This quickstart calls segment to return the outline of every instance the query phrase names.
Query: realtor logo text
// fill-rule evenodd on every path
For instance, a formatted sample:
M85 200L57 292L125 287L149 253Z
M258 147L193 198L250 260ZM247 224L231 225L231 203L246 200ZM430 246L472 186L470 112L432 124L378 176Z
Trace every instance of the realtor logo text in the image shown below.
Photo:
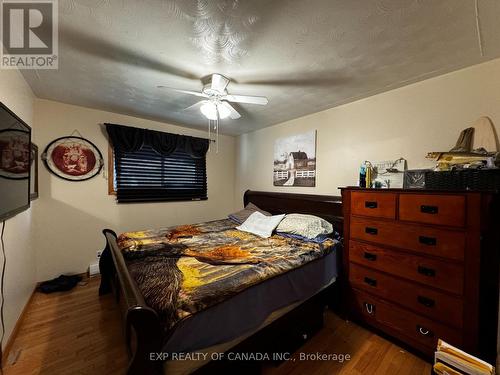
M30 1L14 0L1 0L1 40L3 47L0 52L0 67L6 69L58 69L58 16L57 0L34 0Z

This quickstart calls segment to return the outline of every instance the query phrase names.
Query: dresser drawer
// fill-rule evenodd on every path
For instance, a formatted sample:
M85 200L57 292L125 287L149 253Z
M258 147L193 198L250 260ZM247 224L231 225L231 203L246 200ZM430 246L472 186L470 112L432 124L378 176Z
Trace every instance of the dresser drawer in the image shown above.
M383 326L387 332L400 337L407 337L428 349L427 352L431 353L435 350L438 337L457 346L462 346L462 336L459 330L453 329L424 317L371 296L361 291L352 290L351 307L355 315L370 323L374 322Z
M351 217L350 238L362 240L411 250L431 255L458 260L464 260L465 236L463 232L416 225L407 224L366 218Z
M396 215L396 194L389 193L367 192L351 192L351 211L353 215L359 215L394 219Z
M453 226L462 227L465 225L465 197L460 195L440 195L418 194L399 194L399 220L424 223Z
M459 328L463 327L463 303L461 299L450 296L411 282L407 281L352 263L349 266L349 280L352 287L358 289L366 291L393 302L408 308L413 311L452 326Z
M463 293L464 275L463 266L455 263L437 260L387 249L351 240L349 243L349 261L401 277L460 295Z

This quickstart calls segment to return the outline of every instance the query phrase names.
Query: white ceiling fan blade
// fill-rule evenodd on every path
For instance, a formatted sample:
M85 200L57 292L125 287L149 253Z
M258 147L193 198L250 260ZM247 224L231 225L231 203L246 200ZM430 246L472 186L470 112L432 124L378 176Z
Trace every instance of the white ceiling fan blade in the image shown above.
M231 102L244 103L262 105L267 105L269 100L265 97L256 96L236 95L227 95L223 98Z
M221 93L223 93L225 90L230 81L229 80L229 79L219 74L213 74L212 76L211 85L211 89L212 89Z
M207 101L203 100L202 100L182 110L183 111L199 110L202 104L203 104Z
M236 111L236 109L227 102L222 100L221 105L229 110L229 117L234 120L237 119L238 119L242 116Z
M186 94L202 97L208 97L206 94L199 92L187 90L183 90L169 87L160 85L156 87L158 88L170 90Z

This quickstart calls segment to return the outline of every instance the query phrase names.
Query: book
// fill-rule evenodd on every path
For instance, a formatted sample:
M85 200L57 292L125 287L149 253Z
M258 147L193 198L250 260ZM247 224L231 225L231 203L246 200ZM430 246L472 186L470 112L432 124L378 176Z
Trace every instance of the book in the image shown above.
M439 339L436 352L435 353L435 362L433 368L435 373L439 375L495 375L495 369L492 365L457 348Z
M440 375L463 375L465 374L441 362L436 362L433 367L434 371L435 374Z

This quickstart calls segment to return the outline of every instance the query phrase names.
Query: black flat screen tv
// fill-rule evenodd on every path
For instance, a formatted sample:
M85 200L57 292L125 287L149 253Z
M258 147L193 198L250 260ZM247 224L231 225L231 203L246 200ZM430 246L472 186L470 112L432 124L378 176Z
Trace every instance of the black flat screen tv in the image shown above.
M3 104L0 101L0 221L10 218L29 208L30 204L30 168L32 160L31 143L31 128Z

